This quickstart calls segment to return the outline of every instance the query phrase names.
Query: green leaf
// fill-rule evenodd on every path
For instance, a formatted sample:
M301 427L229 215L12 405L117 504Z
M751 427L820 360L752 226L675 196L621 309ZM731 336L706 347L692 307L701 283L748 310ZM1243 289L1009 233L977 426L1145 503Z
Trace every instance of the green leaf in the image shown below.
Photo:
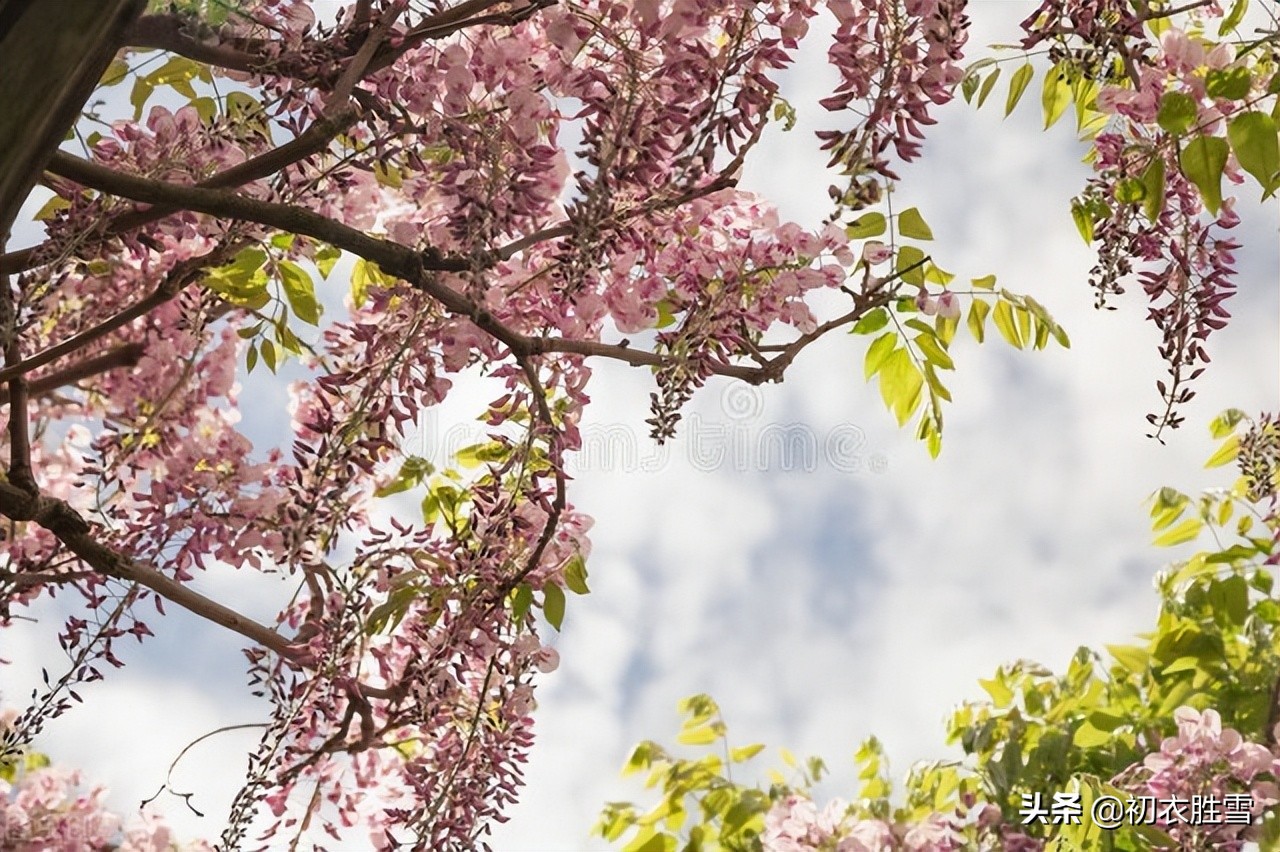
M1087 245L1093 241L1094 231L1094 217L1087 206L1074 198L1071 204L1071 215L1079 233Z
M333 268L341 256L341 251L332 245L326 244L322 244L315 254L314 262L318 270L323 278L327 279L331 273Z
M529 611L533 602L533 588L527 583L521 583L514 591L512 597L512 611L514 618L518 621L522 620Z
M933 233L922 217L917 208L912 207L903 211L898 218L898 231L902 236L913 239L926 240L933 240Z
M271 340L267 339L262 339L260 346L260 350L263 361L274 374L278 364L283 362L283 354L279 353Z
M849 239L864 239L881 235L885 233L887 226L885 215L878 212L867 212L846 227L846 233Z
M997 280L996 276L993 274L977 278L970 279L972 286L976 289L993 290Z
M1087 721L1079 726L1075 731L1072 738L1072 745L1078 748L1087 749L1099 747L1111 742L1112 736L1110 732L1100 730Z
M1023 348L1024 342L1015 317L1013 308L1010 303L1002 299L995 304L993 320L998 330L1008 343L1018 349Z
M1233 461L1238 457L1240 441L1238 436L1232 435L1219 448L1206 462L1204 468L1213 468L1222 466Z
M1193 126L1197 118L1198 110L1195 100L1182 92L1171 91L1164 94L1161 99L1156 118L1158 125L1167 132L1174 135L1183 135Z
M1156 538L1153 542L1153 546L1164 547L1173 546L1193 540L1199 535L1203 525L1202 521L1197 518L1189 518L1174 526Z
M140 77L135 80L130 95L130 102L135 111L134 116L135 121L140 120L146 103L154 91L154 86L147 79Z
M1196 185L1207 208L1211 214L1217 214L1222 202L1221 181L1229 153L1227 141L1219 137L1197 136L1187 144L1180 154L1180 165L1185 176Z
M677 741L686 745L707 745L715 742L723 735L722 726L714 723L684 728L677 736Z
M979 679L978 683L991 697L995 707L999 709L1007 706L1012 702L1014 695L1013 691L1005 684L1001 676L990 680Z
M1137 178L1126 178L1118 181L1113 191L1115 199L1122 204L1135 204L1143 200L1146 195L1146 190L1142 181Z
M195 62L184 57L172 57L164 65L147 75L146 80L154 87L168 85L185 97L191 99L196 97L196 93L190 82L192 79L203 78L207 73L203 67Z
M1131 827L1133 831L1150 845L1145 848L1158 849L1176 849L1180 843L1173 836L1155 826L1148 823L1139 823Z
M895 269L902 281L921 287L924 283L924 273L923 266L926 256L922 250L914 246L907 245L900 248L897 255Z
M128 63L121 59L117 58L111 62L100 78L99 87L108 87L116 85L123 81L129 71Z
M1164 158L1156 154L1142 174L1141 181L1144 190L1143 201L1143 212L1147 219L1154 223L1163 209L1166 187Z
M865 357L864 368L864 378L869 381L882 367L884 363L897 346L897 332L889 331L879 337L871 344Z
M1135 646L1105 645L1105 648L1118 663L1133 673L1140 674L1148 669L1150 654L1143 648Z
M277 265L284 291L291 309L298 318L311 325L318 325L322 309L316 298L314 283L308 273L295 263L288 261L280 261Z
M583 595L589 594L590 590L587 584L587 571L585 561L580 554L576 554L567 564L565 570L565 585L576 594Z
M1252 77L1248 68L1243 66L1236 66L1220 69L1214 69L1207 72L1205 84L1207 94L1212 97L1239 100L1245 98L1249 93L1252 86Z
M1225 613L1231 623L1237 626L1243 626L1249 615L1249 600L1248 583L1244 577L1239 575L1235 575L1225 578L1215 584L1216 594L1211 593L1210 600L1214 603L1215 609Z
M731 761L736 763L745 762L753 757L766 747L762 744L752 744L746 746L731 748L729 752Z
M1257 180L1264 190L1264 199L1272 195L1278 187L1277 176L1280 171L1280 142L1275 121L1267 114L1256 111L1248 111L1232 118L1228 125L1227 135L1240 166Z
M889 320L889 314L887 308L879 307L860 318L850 331L855 334L873 334L886 326Z
M921 393L925 379L904 347L893 351L885 361L879 372L880 390L886 405L894 414L900 426L905 425L921 401Z
M1229 11L1220 24L1218 32L1218 37L1223 37L1234 31L1242 21L1249 5L1249 0L1235 0Z
M990 311L990 305L984 300L975 298L971 305L967 320L968 328L975 339L980 343L984 341L985 335L985 321Z
M1068 77L1068 63L1060 62L1047 73L1044 82L1042 93L1042 105L1044 117L1044 126L1046 130L1058 121L1072 101L1072 92Z
M543 609L543 614L549 624L559 632L561 629L565 612L565 596L563 591L558 585L548 582L543 587L544 598Z
M981 108L992 91L1001 74L1001 70L998 66L984 81L978 94L977 108Z
M1221 439L1234 432L1237 425L1248 416L1243 411L1235 407L1224 411L1210 423L1210 435L1215 439Z
M940 344L936 337L931 334L918 336L913 340L929 362L941 369L954 370L954 363L952 359Z
M1023 95L1034 74L1034 69L1029 61L1015 71L1011 77L1009 91L1006 101L1005 116L1011 114Z

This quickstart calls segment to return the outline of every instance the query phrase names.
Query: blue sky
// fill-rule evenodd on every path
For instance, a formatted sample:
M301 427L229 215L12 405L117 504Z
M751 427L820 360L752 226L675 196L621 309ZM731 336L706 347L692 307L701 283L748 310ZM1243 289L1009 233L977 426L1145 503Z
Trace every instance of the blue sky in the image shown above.
M1071 224L1067 204L1089 174L1069 126L1041 132L1033 88L1022 110L1002 122L999 89L981 113L957 101L939 112L922 160L904 169L894 209L918 205L938 236L932 249L939 264L963 277L996 273L1001 285L1042 301L1072 336L1071 351L1015 352L999 340L959 342L943 452L936 461L885 411L877 389L862 382L864 339L835 334L803 353L785 384L751 391L715 380L693 399L683 433L657 471L598 458L577 473L572 500L594 518L590 597L571 599L563 633L554 638L563 665L539 687L538 737L522 801L493 836L496 850L605 849L585 835L605 800L649 800L637 781L618 777L625 756L639 739L674 740L679 698L709 691L720 703L737 743L758 741L824 757L834 773L824 793L853 792L852 751L870 733L882 737L899 778L913 760L958 755L944 746L944 716L1001 663L1025 656L1060 669L1078 645L1122 641L1151 624L1157 604L1151 577L1180 551L1152 550L1143 500L1162 484L1190 492L1227 482L1228 472L1201 469L1213 447L1204 425L1223 408L1277 409L1280 350L1276 208L1241 203L1240 293L1231 302L1233 324L1209 343L1213 364L1167 446L1147 439L1144 415L1159 403L1153 383L1164 374L1139 293L1122 298L1118 312L1096 312L1086 278L1093 257ZM86 692L90 704L52 725L43 747L110 786L120 808L154 792L182 745L217 726L255 720L235 640L181 615L154 626L159 637L131 655L129 667ZM810 53L788 77L784 93L801 112L793 132L768 136L742 183L777 201L786 217L815 226L828 212L823 162L811 133L824 118L815 103L829 89L824 46L815 38ZM227 734L196 749L175 777L209 816L197 820L175 799L161 801L184 834L216 835L254 734ZM586 431L630 436L644 458L650 374L609 363L596 367ZM837 465L821 453L812 472L790 470L760 454L760 435L775 426L807 427L819 447L834 434L860 438ZM0 656L16 660L4 683L11 701L34 685L56 626L22 626L6 635ZM208 574L196 584L265 619L276 609L280 586L245 575ZM1032 2L976 2L970 56L992 41L1010 41ZM246 422L264 430L284 411L284 392L258 372L245 392ZM480 410L492 387L463 386L425 430L438 435ZM687 430L696 415L705 433L721 427L730 458L714 471L699 463ZM413 512L412 504L388 501L387 510ZM778 764L773 750L755 763Z

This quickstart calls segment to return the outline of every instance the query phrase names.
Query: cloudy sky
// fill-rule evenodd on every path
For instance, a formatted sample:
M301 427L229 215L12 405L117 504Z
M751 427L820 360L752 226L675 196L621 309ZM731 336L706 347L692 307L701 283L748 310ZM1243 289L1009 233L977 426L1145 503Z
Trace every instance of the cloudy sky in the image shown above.
M1060 670L1078 645L1123 641L1152 623L1157 603L1151 577L1180 551L1152 550L1143 501L1162 484L1190 492L1227 482L1230 472L1201 469L1213 447L1204 425L1222 409L1275 410L1279 401L1277 209L1242 203L1240 274L1231 327L1209 343L1214 365L1166 446L1147 438L1144 415L1159 403L1153 384L1164 373L1139 294L1124 297L1117 312L1096 312L1086 279L1092 256L1071 223L1067 205L1089 173L1069 125L1041 132L1034 85L1022 110L1002 122L1000 89L981 113L959 102L940 110L922 160L905 169L894 207L919 206L937 236L932 251L941 266L966 277L996 273L1001 285L1042 301L1072 336L1071 351L1015 352L996 337L979 346L960 336L942 457L935 461L884 409L877 389L861 380L866 339L835 334L803 353L784 384L758 389L713 380L692 400L681 437L661 452L646 439L650 374L610 363L597 365L585 434L599 443L579 462L572 500L594 518L590 597L572 599L558 645L563 666L539 688L538 737L521 802L493 838L498 851L604 849L586 834L605 800L654 801L618 771L636 741L675 741L679 698L707 691L719 701L736 743L762 742L824 757L833 772L824 796L854 792L853 751L868 734L882 738L899 779L913 760L959 756L944 745L944 719L998 664L1025 656ZM55 722L42 746L110 786L121 809L154 792L183 745L220 725L255 721L261 714L246 697L237 641L180 615L152 627L159 635L122 672L87 692L88 705ZM824 47L819 38L786 80L784 94L801 112L795 131L770 135L744 176L744 185L776 201L787 218L815 226L827 212L826 178L812 133L823 117L814 102L830 90ZM227 733L196 747L174 774L177 788L195 791L199 819L171 797L160 801L184 834L216 836L255 733ZM16 662L3 677L11 701L34 686L56 625L26 626L6 634L0 655ZM423 425L422 451L442 452L490 392L473 386ZM972 2L973 46L1015 40L1016 23L1034 3ZM200 587L266 619L279 592L243 576L208 576ZM283 391L255 384L247 424L271 430ZM785 457L769 439L783 431L812 438L814 458ZM762 767L779 764L773 749L754 762Z

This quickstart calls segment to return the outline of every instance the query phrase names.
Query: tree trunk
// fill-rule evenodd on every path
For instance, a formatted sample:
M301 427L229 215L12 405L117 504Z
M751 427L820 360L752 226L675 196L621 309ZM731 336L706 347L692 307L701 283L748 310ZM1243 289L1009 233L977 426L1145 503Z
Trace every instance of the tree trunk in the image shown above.
M0 246L4 242L19 210L55 149L61 144L118 49L124 29L141 14L146 0L0 0Z

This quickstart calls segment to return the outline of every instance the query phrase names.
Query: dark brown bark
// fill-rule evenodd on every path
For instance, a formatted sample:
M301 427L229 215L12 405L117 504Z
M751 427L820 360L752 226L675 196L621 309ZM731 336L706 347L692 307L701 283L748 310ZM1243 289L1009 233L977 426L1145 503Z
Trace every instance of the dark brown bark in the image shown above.
M0 209L0 242L7 236L19 210L54 151L63 141L120 45L124 31L142 12L146 0L0 0Z

